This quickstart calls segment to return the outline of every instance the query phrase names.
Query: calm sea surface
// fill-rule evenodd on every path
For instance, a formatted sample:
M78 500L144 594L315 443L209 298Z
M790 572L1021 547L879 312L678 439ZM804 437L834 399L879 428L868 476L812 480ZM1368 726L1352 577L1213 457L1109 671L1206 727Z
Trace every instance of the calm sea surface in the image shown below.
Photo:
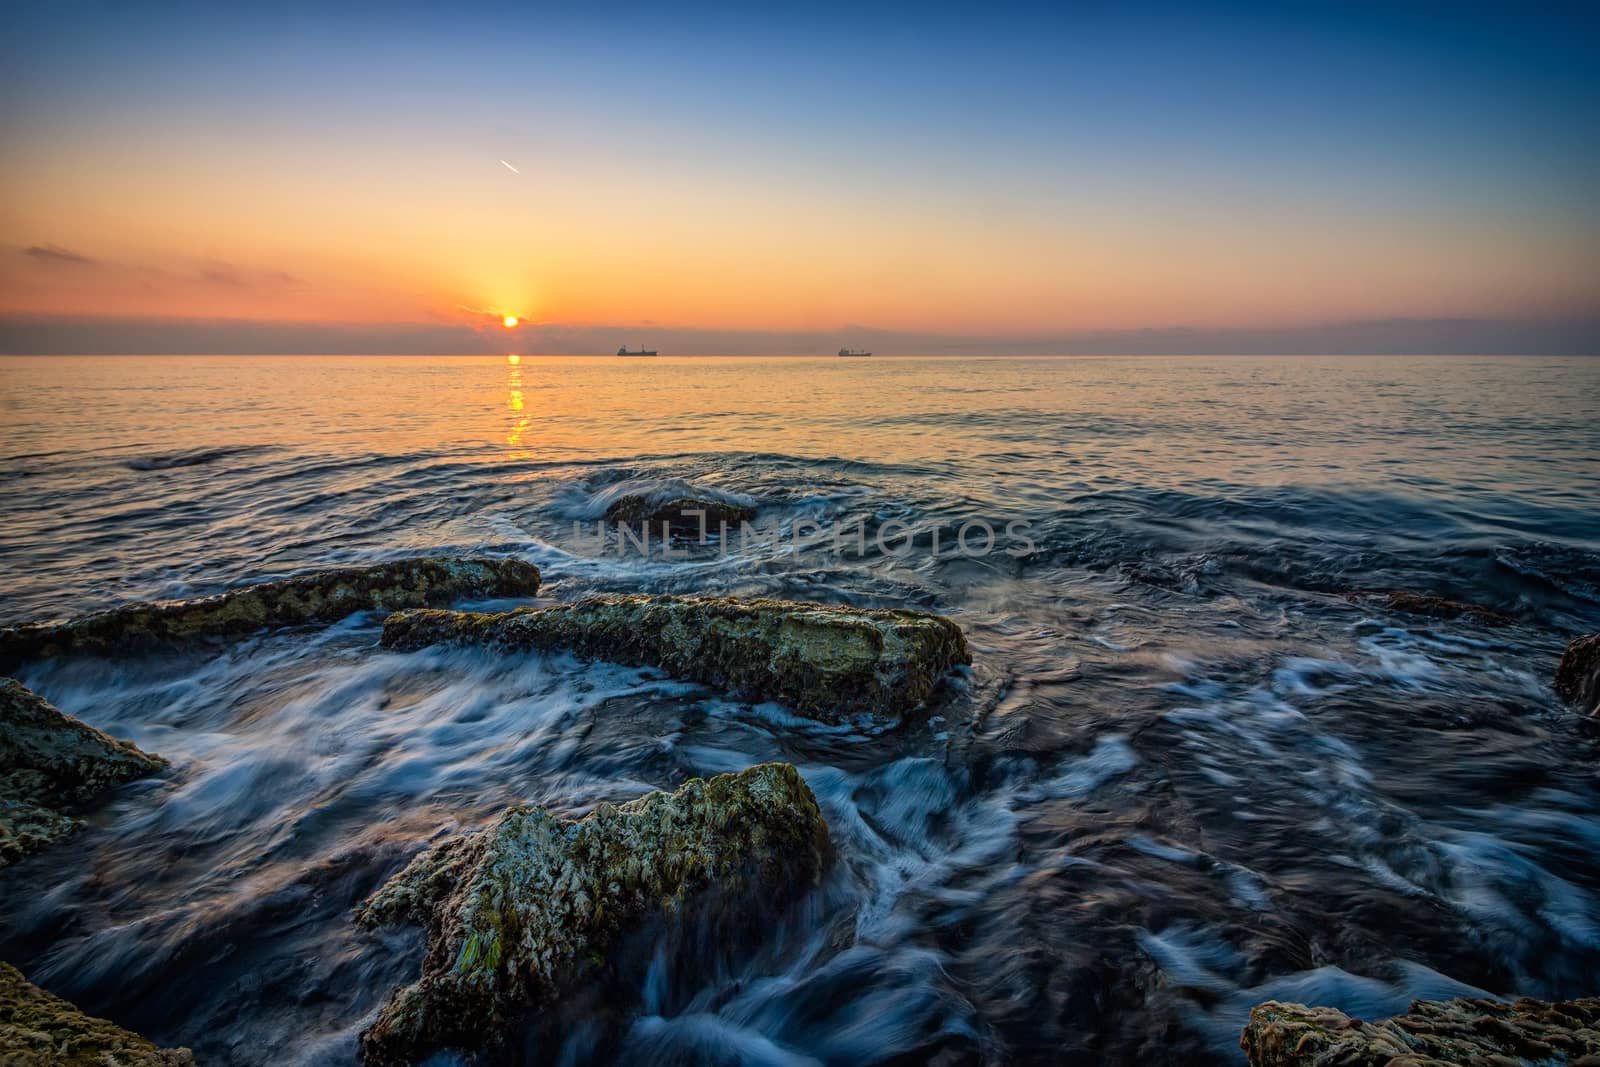
M29 665L20 679L67 711L173 760L169 778L128 786L76 841L0 873L0 955L49 988L210 1063L353 1063L356 1033L421 963L418 936L358 932L351 908L420 848L528 800L567 814L769 759L796 763L822 803L840 858L828 881L758 943L726 945L701 967L657 960L625 1017L577 1027L528 1052L537 1061L766 1064L1238 1062L1237 1033L1251 1004L1275 997L1386 1015L1418 996L1600 993L1600 733L1547 688L1564 642L1600 623L1600 359L1470 358L767 359L157 357L0 359L0 623L62 617L132 600L191 596L324 565L436 552L510 554L539 564L551 603L599 590L735 593L940 610L966 628L976 660L928 709L904 720L829 727L632 668L471 650L380 651L377 617L130 662L82 658ZM753 502L775 537L668 558L603 547L593 523L620 493L691 490ZM1360 593L1431 592L1511 615L1506 627L1403 615ZM988 556L954 551L960 527L980 519L1000 532ZM861 524L855 534L796 551L794 537ZM1033 551L1007 555L1006 522L1020 523ZM881 551L873 534L892 522L903 551Z

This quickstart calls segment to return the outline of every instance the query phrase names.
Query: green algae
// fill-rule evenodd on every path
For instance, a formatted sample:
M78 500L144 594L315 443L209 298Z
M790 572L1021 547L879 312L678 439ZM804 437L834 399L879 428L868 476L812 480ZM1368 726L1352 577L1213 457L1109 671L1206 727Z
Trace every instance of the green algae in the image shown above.
M430 557L319 571L233 590L196 600L134 604L64 622L32 624L0 629L0 670L21 662L65 654L101 655L209 637L238 636L269 627L331 623L358 611L440 606L465 597L536 596L541 581L537 567L519 560Z
M964 636L957 624L940 616L900 609L864 609L755 598L607 594L589 597L572 604L494 614L425 610L398 612L386 621L381 642L388 648L412 650L439 642L484 644L506 650L567 649L585 656L627 664L658 667L678 677L719 687L747 700L779 700L808 715L833 722L854 712L903 713L927 699L946 670L971 660Z
M674 916L689 900L713 892L733 899L753 893L766 904L778 904L817 884L832 852L814 796L791 764L764 764L737 773L689 781L673 793L656 792L621 805L602 804L582 820L564 820L536 807L512 807L493 826L422 854L375 894L358 917L368 927L415 920L428 926L429 945L420 980L397 991L362 1038L363 1059L370 1064L414 1063L441 1048L475 1048L494 1041L532 1008L556 998L594 969L603 968L612 942L650 915Z
M192 1067L195 1061L189 1049L161 1049L145 1039L106 1020L86 1015L68 1002L28 982L16 968L0 962L0 1064L55 1064L88 1067Z
M0 679L0 867L71 834L82 824L74 813L89 806L115 785L159 772L167 762L67 715L11 678Z
M1239 1042L1253 1067L1435 1067L1472 1064L1540 1064L1548 1067L1589 1061L1600 1052L1600 998L1553 1002L1524 999L1511 1003L1487 999L1412 1002L1409 1013L1372 1023L1352 1019L1336 1009L1270 1001L1254 1007Z

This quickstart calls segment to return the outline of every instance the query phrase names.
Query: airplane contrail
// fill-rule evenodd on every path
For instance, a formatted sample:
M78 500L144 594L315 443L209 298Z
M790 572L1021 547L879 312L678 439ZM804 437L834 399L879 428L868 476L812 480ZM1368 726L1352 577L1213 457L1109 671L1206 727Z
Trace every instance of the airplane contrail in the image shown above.
M508 169L514 173L520 174L519 170L508 162L503 159L499 161Z

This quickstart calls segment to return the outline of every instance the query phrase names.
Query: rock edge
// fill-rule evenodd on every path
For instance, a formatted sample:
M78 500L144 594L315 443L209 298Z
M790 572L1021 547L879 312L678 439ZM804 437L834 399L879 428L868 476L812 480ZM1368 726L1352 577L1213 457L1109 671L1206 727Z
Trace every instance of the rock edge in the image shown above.
M629 665L658 667L675 676L724 689L745 700L778 700L812 717L835 722L854 712L901 714L926 700L945 671L971 660L965 637L955 622L941 616L900 609L863 609L758 598L608 594L589 597L571 604L493 614L424 610L399 612L386 619L381 640L387 649L414 650L436 643L481 644L506 650L567 649L585 656Z

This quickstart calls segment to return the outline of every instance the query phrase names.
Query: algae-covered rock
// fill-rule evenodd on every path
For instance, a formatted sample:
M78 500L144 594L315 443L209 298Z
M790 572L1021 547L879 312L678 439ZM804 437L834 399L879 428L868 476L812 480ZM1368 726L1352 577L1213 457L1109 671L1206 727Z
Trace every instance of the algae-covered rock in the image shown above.
M16 968L0 962L0 1064L79 1065L86 1067L188 1067L196 1062L188 1049L160 1049L147 1040L107 1021L84 1014L68 1002L28 982Z
M1566 648L1555 677L1555 688L1564 699L1579 705L1585 712L1600 713L1600 633L1573 640Z
M13 679L0 679L0 867L73 832L82 824L73 814L89 806L114 785L156 773L166 766L166 762L63 713Z
M398 613L386 620L381 641L386 648L414 649L438 642L481 643L509 650L558 648L625 664L656 666L676 676L724 688L743 698L780 700L809 715L831 720L855 711L899 713L925 700L944 671L971 660L960 627L947 618L914 611L863 609L755 598L612 595L591 596L572 604L494 614L423 610Z
M202 637L246 634L266 627L334 622L354 612L444 605L461 597L534 596L539 589L539 572L535 566L519 560L433 557L326 570L232 590L197 600L134 604L60 623L30 624L0 630L0 670L25 660L63 654L101 654Z
M1437 1067L1472 1064L1538 1064L1542 1067L1595 1062L1583 1058L1600 1056L1600 997L1550 1003L1529 999L1508 1003L1487 999L1412 1002L1409 1013L1372 1023L1352 1019L1336 1009L1270 1001L1254 1007L1239 1042L1254 1067Z
M753 520L758 512L755 507L721 499L681 496L666 500L654 499L650 494L632 494L619 497L606 510L605 517L608 521L633 525L644 523L652 534L659 533L664 523L671 534L687 537L698 537L703 530L709 534L718 533L723 522L735 530L741 522Z
M674 793L656 792L619 806L602 804L582 820L564 820L536 807L512 807L492 826L421 854L368 901L358 919L367 927L414 920L428 927L428 949L419 981L396 992L361 1039L363 1058L369 1064L413 1063L442 1048L474 1049L505 1039L529 1010L604 972L613 941L649 916L669 916L711 893L732 903L778 906L816 884L831 854L826 827L810 789L790 764L764 764L737 773L689 781Z

